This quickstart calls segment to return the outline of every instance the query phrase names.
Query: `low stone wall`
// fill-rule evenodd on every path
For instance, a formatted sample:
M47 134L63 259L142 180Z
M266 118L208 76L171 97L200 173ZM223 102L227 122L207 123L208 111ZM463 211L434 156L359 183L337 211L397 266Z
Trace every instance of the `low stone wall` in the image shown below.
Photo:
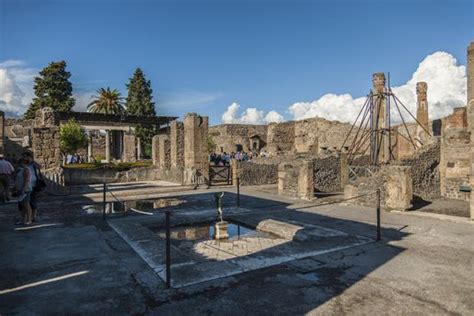
M135 168L125 171L119 171L111 169L106 169L104 168L91 170L83 169L72 169L64 168L63 171L65 184L68 185L94 184L106 182L107 183L125 182L148 181L158 180L159 173L157 168L151 167L144 167L142 168ZM166 181L172 181L171 179Z
M430 200L440 196L440 176L439 172L440 154L440 142L436 141L415 153L415 155L409 158L405 158L394 163L394 165L407 166L411 167L411 173L413 189L413 193L423 199Z
M334 192L342 190L341 171L341 160L340 156L330 156L323 158L313 160L313 173L314 189L318 191L325 192Z
M234 179L237 175L240 179L240 185L244 186L253 185L276 184L278 181L278 166L273 164L258 164L251 162L239 162L235 161L232 166L237 169L233 173ZM234 185L236 182L235 178L233 181Z

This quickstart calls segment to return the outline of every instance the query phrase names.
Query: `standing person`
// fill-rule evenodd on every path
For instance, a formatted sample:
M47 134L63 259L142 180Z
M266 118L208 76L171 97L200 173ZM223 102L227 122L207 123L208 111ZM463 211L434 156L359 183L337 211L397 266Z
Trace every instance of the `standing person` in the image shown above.
M39 220L39 215L37 205L37 199L39 192L43 190L46 186L43 178L41 172L40 166L33 159L32 152L25 152L21 155L26 162L30 172L30 175L32 190L30 198L30 204L32 211L32 220L35 222Z
M3 202L11 200L10 199L10 195L9 191L11 175L13 174L14 170L14 168L10 162L4 159L4 155L0 153L0 189L2 190L2 194L1 199Z
M30 199L32 191L31 178L31 174L30 169L28 165L28 160L21 158L19 161L19 167L15 179L15 188L17 192L18 198L18 203L20 214L20 218L17 222L17 224L21 224L23 217L23 223L26 225L30 225L32 222L32 209L30 203Z

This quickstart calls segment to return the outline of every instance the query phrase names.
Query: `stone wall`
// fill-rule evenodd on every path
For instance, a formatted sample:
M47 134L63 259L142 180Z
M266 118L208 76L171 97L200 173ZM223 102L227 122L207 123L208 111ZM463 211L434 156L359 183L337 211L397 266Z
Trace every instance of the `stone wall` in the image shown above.
M289 122L279 123L273 123L268 125L267 132L267 151L272 155L276 154L289 152L290 153L294 152L295 130L295 124L294 120Z
M152 159L153 165L158 165L159 163L159 135L156 135L152 137Z
M436 142L420 149L411 157L402 159L393 163L393 165L407 166L411 166L411 176L413 183L413 193L419 197L428 200L439 197L440 195L440 176L439 172L440 152L440 142L436 140Z
M341 170L341 156L329 156L324 158L314 159L313 164L313 170L314 190L322 192L334 192L341 191L342 187Z
M171 168L181 167L180 168L184 167L184 125L182 122L172 121L170 127L170 150Z
M273 164L258 164L251 162L244 162L232 161L233 175L233 183L236 184L237 175L240 179L240 185L244 186L253 185L276 184L278 181L278 166Z
M247 152L254 151L258 151L266 146L267 140L267 126L265 125L230 124L223 124L215 126L209 128L209 135L215 144L215 152L219 153L224 152L230 153L232 152L236 152L239 146L241 146L243 151ZM257 137L258 148L253 148L252 137Z
M298 185L299 167L297 164L283 163L278 165L278 194L287 196L298 197Z
M443 135L441 141L441 148L440 165L439 169L440 173L440 190L441 195L450 198L469 201L469 194L465 192L460 192L460 186L469 186L470 161L469 158L470 134L466 128L451 128L443 131Z

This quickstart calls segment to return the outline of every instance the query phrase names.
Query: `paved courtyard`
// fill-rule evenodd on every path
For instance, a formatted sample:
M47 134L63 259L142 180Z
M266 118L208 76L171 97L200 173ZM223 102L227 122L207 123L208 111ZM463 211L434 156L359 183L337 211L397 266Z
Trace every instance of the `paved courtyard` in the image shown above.
M84 206L98 201L95 196L51 197L42 199L43 217L41 223L28 228L14 227L15 205L1 206L0 236L2 243L0 251L0 314L133 314L184 315L225 313L231 315L254 314L457 314L470 315L474 309L474 260L474 225L467 220L451 220L447 217L423 216L412 214L382 213L382 241L375 243L375 209L366 207L331 205L313 207L308 203L275 196L271 190L261 191L251 187L242 189L241 206L249 213L237 216L235 197L230 191L224 197L224 212L228 211L226 220L238 222L247 227L255 227L264 220L301 226L307 237L283 233L249 252L242 246L242 241L253 247L255 243L244 238L231 239L226 256L215 252L216 242L197 238L187 243L175 236L172 249L174 263L184 260L188 265L172 267L176 287L167 289L160 274L150 263L163 264L162 243L163 214L148 215L136 214L109 214L107 221L103 221L100 213L85 213ZM173 211L172 222L174 226L186 226L191 217L195 222L206 223L214 217L212 190L194 191L172 190L165 186L153 189L153 198L175 199L185 201L167 207ZM196 268L225 263L255 255L265 258L264 251L270 251L281 259L280 245L290 245L290 249L300 248L299 255L309 249L330 250L295 257L216 278L199 278L206 271ZM116 227L128 228L137 243L130 242ZM341 232L334 235L321 236L322 232ZM151 198L139 192L133 197ZM208 275L216 274L217 269L211 269ZM189 286L185 284L190 277L193 281ZM357 237L365 241L358 244Z

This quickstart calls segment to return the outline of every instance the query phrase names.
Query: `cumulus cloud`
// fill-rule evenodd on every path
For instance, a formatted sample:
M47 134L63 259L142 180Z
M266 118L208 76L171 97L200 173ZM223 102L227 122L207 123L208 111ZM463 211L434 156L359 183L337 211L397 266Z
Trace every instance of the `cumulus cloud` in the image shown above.
M34 69L26 67L23 61L16 60L7 60L0 63L0 109L10 116L21 116L27 108L33 96L33 83L34 75L36 72Z
M279 122L283 121L283 117L275 111L271 111L266 114L263 110L259 110L256 108L247 108L239 115L240 104L233 102L222 115L222 122L226 124L236 123L243 124L262 124L274 122Z
M457 64L457 60L450 54L445 52L435 52L424 59L413 74L411 78L405 84L398 87L392 87L392 90L408 109L414 114L416 113L416 83L420 81L424 81L428 83L428 92L429 114L431 119L434 119L449 115L454 107L464 106L466 101L467 87L466 70L465 66ZM295 120L303 119L317 116L332 120L336 120L350 122L354 120L364 102L366 97L355 98L349 94L335 95L337 94L326 94L317 100L310 102L299 102L295 103L289 107L289 111ZM395 107L392 107L391 114L395 121L399 120L399 116Z

